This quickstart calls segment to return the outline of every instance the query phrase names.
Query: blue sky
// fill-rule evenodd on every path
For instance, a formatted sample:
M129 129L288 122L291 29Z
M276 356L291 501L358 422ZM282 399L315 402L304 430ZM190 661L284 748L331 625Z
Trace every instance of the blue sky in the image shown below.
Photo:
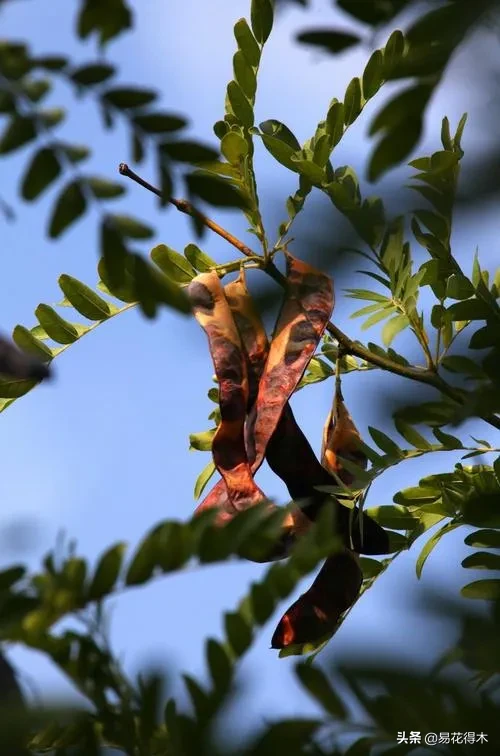
M166 311L152 323L133 310L96 329L56 361L57 380L32 392L1 414L0 451L2 459L0 533L3 565L22 558L35 568L62 528L92 564L103 548L121 539L134 546L159 519L189 517L194 507L193 483L209 456L188 451L188 433L206 428L210 404L206 396L212 373L205 337L195 321ZM225 86L231 75L234 21L248 13L248 0L186 0L182 3L136 2L137 28L111 45L107 56L120 70L118 81L160 89L164 109L191 116L191 135L214 145L211 124L222 116ZM263 568L253 564L237 564L191 569L109 601L112 644L131 674L150 660L173 665L176 669L204 676L203 641L208 635L220 637L222 612L233 608ZM16 208L17 222L0 226L3 275L0 284L0 321L5 332L18 323L34 325L33 311L40 302L55 303L61 299L56 280L63 271L95 285L98 212L94 211L55 243L44 239L48 213L58 190L51 190L32 207L19 203L16 180L31 148L2 161L1 196ZM367 651L382 655L395 651L427 664L451 642L446 622L420 619L412 605L424 585L443 585L453 593L472 576L452 567L467 552L460 537L451 536L434 552L418 584L413 568L422 540L362 598L322 658L324 662L357 656ZM361 73L368 52L361 49L335 60L295 45L293 32L332 19L330 2L317 2L308 14L294 8L280 16L264 54L256 112L258 121L273 117L286 122L301 140L310 136L333 96L342 97L348 81ZM293 660L281 660L269 648L271 633L284 608L284 604L263 630L240 670L248 685L244 723L238 718L238 730L277 715L309 714L315 711L294 682ZM3 36L30 40L35 53L66 53L76 65L92 61L96 54L93 44L76 45L71 34L74 4L61 0L15 3L1 13ZM83 168L93 174L114 177L118 162L129 159L126 128L103 134L92 98L74 102L70 90L58 84L46 104L71 106L71 115L59 131L67 140L92 144L93 158ZM464 143L472 155L484 108L466 53L461 53L431 108L421 155L437 148L441 117L448 114L453 127L466 109L470 114ZM159 214L153 196L131 184L127 197L109 208L133 214L156 226L154 244L164 242L179 250L194 240L189 223L172 209ZM368 425L391 428L377 404L377 391L403 386L396 376L371 374L350 376L344 383L345 399L362 433ZM498 223L489 204L472 217L456 218L455 253L469 271L477 244L484 267L493 266ZM264 215L273 236L286 196L295 189L295 179L258 147L256 162ZM404 464L375 483L369 505L391 503L393 493L430 473L452 468L457 455L436 455ZM44 699L67 694L71 686L40 655L13 648L10 656L23 672L23 680ZM330 381L300 393L293 402L300 422L317 451L334 384ZM368 149L367 128L375 106L371 105L337 150L337 164L353 164L361 176ZM336 323L353 337L360 337L357 322L348 320L354 304L341 296L342 287L353 282L344 272L336 282ZM220 262L234 258L233 250L217 237L205 237L199 246ZM28 550L15 552L12 542L12 524L34 523ZM285 488L265 469L257 480L267 494L285 502ZM302 216L294 229L297 246L315 236L310 216ZM246 224L232 213L218 213L217 220L244 238ZM396 348L417 354L406 332L397 339ZM490 430L471 425L461 429L492 440ZM312 199L312 212L329 207L323 197ZM404 185L409 172L403 168L394 173ZM139 172L153 177L150 161ZM340 218L332 211L332 235ZM382 187L365 187L368 193L378 193Z

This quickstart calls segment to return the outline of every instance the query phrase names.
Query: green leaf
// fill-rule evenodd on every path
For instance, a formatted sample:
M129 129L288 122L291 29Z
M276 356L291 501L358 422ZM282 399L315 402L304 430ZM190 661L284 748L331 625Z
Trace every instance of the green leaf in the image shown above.
M227 651L222 644L211 638L206 641L206 653L207 665L209 669L214 688L218 690L224 691L228 689L232 676L233 665Z
M360 557L360 564L363 574L363 579L370 579L376 576L382 572L384 568L382 563L380 561L366 557Z
M237 131L230 131L222 137L221 144L221 151L225 158L233 165L238 166L243 158L248 154L249 147L247 142Z
M463 448L462 442L456 437L452 435L445 433L439 428L433 428L433 433L437 440L444 446L451 450Z
M347 716L347 710L339 694L333 688L330 682L324 673L319 667L306 663L297 664L295 671L302 685L320 705L326 713L336 719L346 720Z
M26 572L26 567L22 565L14 566L5 569L0 572L0 591L5 591L9 589L16 583L20 581L24 576Z
M477 569L500 570L500 554L493 554L488 552L478 551L465 558L462 562L462 567L467 568Z
M21 85L22 90L29 99L33 102L38 102L43 99L46 94L51 90L51 84L49 80L45 79L40 79L38 80L25 80Z
M378 178L390 168L405 159L417 143L420 137L422 129L422 122L418 117L414 117L399 124L398 127L388 133L379 143L375 149L371 157L368 170L368 177L370 181L374 181Z
M147 239L154 235L154 230L149 226L143 223L132 216L119 214L108 214L107 218L115 227L122 236L126 238L137 239Z
M347 127L355 121L362 109L362 102L361 83L359 78L355 77L351 81L346 90L344 98L344 122Z
M381 87L384 79L384 59L382 51L376 49L371 56L367 64L363 73L362 82L363 95L367 100L373 97Z
M99 199L109 199L119 197L125 194L125 189L123 185L105 178L92 176L85 179L94 196Z
M183 251L186 258L197 271L202 272L208 272L216 267L216 262L202 251L196 244L188 244Z
M452 321L472 320L486 320L491 314L491 310L483 301L474 298L457 302L449 307L447 311L449 316Z
M251 614L255 623L262 626L270 617L274 611L276 603L275 597L267 584L252 583L250 593Z
M400 61L404 52L405 46L405 41L403 33L399 30L395 30L391 34L384 49L384 74L386 79L390 77L397 71L397 65Z
M380 321L385 319L397 311L396 307L392 306L388 306L383 308L369 317L362 325L361 328L363 331L366 330Z
M295 151L287 142L276 136L263 133L261 136L263 143L266 148L275 159L281 164L293 171L298 172L298 165L292 161L292 157ZM263 124L261 124L262 129Z
M481 378L485 378L485 374L481 367L470 358L460 355L445 356L441 361L442 366L447 370L454 373L460 373L480 379Z
M213 475L216 469L213 461L210 461L202 471L199 475L195 483L194 492L194 497L196 501L202 494L207 484Z
M416 210L415 215L419 221L424 224L431 233L444 244L448 244L449 230L448 224L445 218L428 210Z
M396 428L403 438L418 449L425 449L429 450L432 449L432 444L419 433L415 429L414 427L400 419L396 418L395 423Z
M365 509L366 514L373 519L380 525L385 528L389 528L393 530L410 530L415 528L419 525L419 520L407 511L406 507L393 505L384 505Z
M420 485L406 488L395 494L393 498L396 503L406 506L416 506L420 507L425 504L437 501L441 496L439 489L433 488L429 486Z
M465 586L461 590L461 595L466 598L497 601L500 597L500 579L482 580L476 581Z
M469 546L481 548L489 548L500 549L500 531L491 529L480 529L468 535L464 540L465 544Z
M94 33L99 40L99 44L102 48L106 43L131 27L133 23L133 17L132 12L125 0L119 0L111 6L107 3L104 5L94 0L85 0L80 9L77 21L77 32L80 38L85 39Z
M397 411L397 416L409 423L416 424L426 424L432 426L442 426L448 424L453 418L456 412L456 408L450 403L444 400L440 401L426 402L418 405L408 406Z
M23 116L15 114L11 117L8 122L0 137L0 154L7 154L23 146L34 139L37 133L35 118L32 116Z
M165 522L157 531L157 537L159 560L159 564L164 572L168 572L177 570L185 564L193 554L193 537L190 529L189 524L174 522Z
M80 162L86 159L90 154L89 148L83 145L76 145L59 142L58 145L59 149L64 152L65 155L71 163L75 164Z
M95 570L88 592L88 599L93 600L98 600L108 595L114 588L119 576L121 569L125 552L127 547L125 543L118 543L107 550L100 559Z
M351 33L333 29L310 29L299 33L296 37L297 41L301 43L315 46L333 54L339 53L357 44L361 41L360 37Z
M500 512L498 506L498 481L492 476L491 484L494 480L496 484L489 492L478 491L476 495L468 496L463 503L462 512L463 519L466 523L477 527L492 528L500 527Z
M344 132L344 104L339 102L334 102L330 107L327 114L326 123L326 129L331 139L332 149L341 139Z
M74 180L65 186L57 199L50 218L49 227L49 236L52 238L57 238L71 225L85 213L87 203L85 195L79 180Z
M406 328L410 325L409 321L406 315L401 315L401 314L390 319L384 326L382 330L382 340L385 346L389 346L392 342L397 334Z
M101 95L104 100L118 109L131 109L145 106L150 104L158 97L155 91L129 87L122 87L108 90ZM185 121L179 118L178 120L181 125L177 128L183 128Z
M423 111L432 92L432 87L425 84L421 84L409 88L399 93L384 106L377 114L371 123L369 132L371 136L381 130L391 132L405 124L413 117L419 120Z
M65 115L65 111L60 108L50 108L52 109L38 110L38 117L41 121L43 125L46 129L55 127L57 125L64 119Z
M20 325L16 325L13 331L13 339L17 346L38 358L44 363L53 358L52 350L41 340L31 333L31 331Z
M60 344L68 344L72 343L78 339L78 331L76 327L64 319L51 307L41 303L35 310L35 314L48 336Z
M251 0L251 22L253 34L255 35L256 40L262 44L264 44L268 38L271 32L273 24L273 7L272 0Z
M190 434L189 439L190 445L190 449L195 449L199 451L211 451L212 447L212 443L213 437L217 429L215 428L209 430L197 433Z
M375 444L387 454L397 458L402 456L402 451L394 441L381 431L368 425L368 430Z
M102 63L95 64L91 64L78 68L71 73L70 78L77 84L85 86L90 86L102 83L114 75L115 71L114 67L108 64Z
M217 177L192 173L186 177L186 180L189 192L197 196L204 201L216 207L226 207L245 208L248 204L246 199L239 190L228 183L224 180Z
M151 258L162 271L166 275L173 281L180 283L189 283L196 275L196 271L188 260L183 256L171 248L163 244L159 244L151 250Z
M132 120L135 125L147 133L152 134L157 134L166 133L179 130L185 127L188 124L184 118L167 113L159 112L153 113L135 115Z
M103 299L88 286L74 278L66 274L62 274L58 280L59 285L66 298L74 308L82 315L92 321L101 321L107 319L111 314L111 309L110 304Z
M424 565L432 551L438 543L442 536L459 527L460 523L455 523L451 522L446 524L435 533L431 537L426 543L419 555L416 565L416 573L418 578L420 579Z
M65 68L68 62L67 58L60 56L40 56L32 59L33 64L39 67L52 71L57 71L61 70Z
M180 140L173 142L163 142L160 147L161 152L165 153L169 158L178 162L184 162L196 164L216 160L219 156L217 151L209 147L190 140Z
M255 71L241 50L238 50L233 57L233 65L234 77L237 82L248 99L252 102L255 96L257 83Z
M146 582L151 578L158 563L158 551L157 528L153 532L147 535L135 553L126 573L125 580L125 585L137 585Z
M50 185L61 173L61 167L56 152L50 147L44 147L36 152L22 180L21 187L21 194L24 199L30 201L35 199L47 189Z
M255 67L259 66L260 56L261 55L259 46L245 19L241 18L236 23L234 27L234 34L239 48L243 53L246 59L251 66Z
M243 91L241 87L237 82L233 80L227 85L227 95L233 113L240 123L248 128L254 125L254 115L252 106Z
M241 657L248 648L252 641L252 629L243 617L238 613L225 613L224 618L225 632L230 646L237 657Z
M493 467L495 476L499 484L500 484L500 457L497 457L493 463Z

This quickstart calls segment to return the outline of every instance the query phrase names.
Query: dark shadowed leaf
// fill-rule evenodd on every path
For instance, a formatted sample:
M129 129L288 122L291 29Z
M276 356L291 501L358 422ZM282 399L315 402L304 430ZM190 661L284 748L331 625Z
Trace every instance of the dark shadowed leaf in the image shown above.
M211 638L206 641L206 653L207 665L209 669L213 685L216 690L227 690L232 677L232 663L227 651L220 643Z
M35 118L31 116L14 115L8 122L3 131L0 137L0 154L6 154L19 148L35 138L37 133L35 122Z
M157 98L157 94L153 90L149 90L130 87L121 87L108 90L101 97L110 104L119 109L131 109L145 106L151 104Z
M484 569L497 571L500 570L500 555L488 552L478 551L465 558L462 562L462 567L476 569Z
M53 209L49 225L49 237L56 238L61 235L64 231L84 214L87 206L86 198L79 180L75 180L65 186L57 199Z
M88 598L92 600L97 600L109 594L115 586L120 573L126 548L126 543L118 543L109 549L103 554L98 563L88 591Z
M470 534L464 539L465 545L481 548L491 548L500 549L500 531L491 529L481 529Z
M108 64L102 63L90 64L79 68L73 71L70 78L77 84L85 86L92 86L103 82L115 74L115 67Z
M299 663L296 667L296 672L301 683L306 689L322 707L324 711L336 719L345 719L347 715L346 709L339 694L333 688L330 682L323 671L318 666L314 666L306 663Z
M154 231L152 228L133 217L128 215L116 214L108 214L108 218L109 220L125 238L136 239L147 239L154 235Z
M22 180L21 187L21 195L26 200L32 200L37 198L61 173L61 167L56 153L52 147L45 147L36 152Z
M80 5L80 10L77 21L77 32L81 38L86 39L89 35L96 34L101 46L131 27L133 22L132 12L126 0L115 0L111 3L98 0L84 0Z
M219 156L217 151L209 147L193 141L179 141L173 142L165 142L160 145L160 150L172 159L180 162L197 163L201 163L216 160Z
M333 29L310 29L299 33L296 40L302 43L319 47L328 52L335 54L339 53L357 44L361 41L360 37L351 33Z
M180 130L187 125L187 121L182 117L167 113L158 112L156 113L143 114L134 116L133 121L136 126L148 133L157 134Z
M236 656L241 656L247 649L250 645L252 640L252 629L240 613L226 613L224 616L225 631L229 643Z
M368 170L368 177L370 181L374 181L392 167L404 160L415 146L419 140L422 128L422 122L418 117L414 117L403 122L394 130L389 132L379 143L372 154Z
M191 174L186 177L186 181L190 194L195 195L206 202L215 206L228 207L243 208L247 206L247 202L240 192L235 188L222 179L215 177L199 174Z
M110 199L122 196L126 191L123 185L114 181L100 177L93 176L91 177L85 178L94 196L99 199Z
M432 551L437 545L442 537L447 533L451 532L459 526L459 523L447 523L442 528L432 535L432 536L426 543L419 555L416 565L416 569L417 577L420 579L424 565Z
M465 586L461 590L462 596L473 599L490 600L496 600L500 599L500 579L492 579L490 580L482 580L476 581Z

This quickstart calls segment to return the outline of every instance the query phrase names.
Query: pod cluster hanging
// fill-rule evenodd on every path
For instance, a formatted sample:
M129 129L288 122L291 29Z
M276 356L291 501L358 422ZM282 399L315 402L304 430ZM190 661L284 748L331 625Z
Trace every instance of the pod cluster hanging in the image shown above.
M267 499L255 482L254 476L264 460L286 485L296 507L284 518L282 539L268 560L286 558L291 546L311 525L327 501L334 509L336 531L344 545L342 549L328 557L310 588L284 614L272 636L272 647L282 648L299 643L315 642L334 630L342 613L355 603L363 578L356 554L384 554L389 550L388 536L380 526L359 510L352 511L332 496L318 491L316 487L337 485L337 477L348 486L352 481L351 475L342 466L340 457L351 459L362 466L367 464L359 448L359 434L344 404L338 383L332 410L324 427L321 464L294 418L289 401L316 350L334 307L333 285L329 277L286 252L287 286L272 338L270 342L247 288L243 268L237 280L223 287L215 271L199 274L187 288L195 316L207 335L219 389L220 423L212 441L213 460L221 478L197 508L196 513L215 508L218 523L223 525L240 512ZM274 504L268 503L269 509L278 509Z

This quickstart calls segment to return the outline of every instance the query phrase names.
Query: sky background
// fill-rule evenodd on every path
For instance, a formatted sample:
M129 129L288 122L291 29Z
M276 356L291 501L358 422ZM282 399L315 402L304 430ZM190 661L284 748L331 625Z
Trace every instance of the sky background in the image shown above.
M0 418L0 452L3 465L0 481L0 568L20 559L36 569L61 530L78 544L78 551L93 564L102 550L121 539L133 547L162 518L188 519L194 507L193 484L209 455L188 451L188 433L209 428L207 416L213 407L206 397L213 371L204 334L195 321L166 310L152 323L133 309L103 325L71 347L55 362L56 379L15 402ZM186 0L182 3L135 0L136 29L110 45L107 56L119 69L116 83L158 88L163 109L190 116L190 136L215 145L211 125L223 116L225 86L231 77L234 21L249 12L249 0ZM109 602L112 644L130 674L152 661L205 678L204 638L222 636L222 612L234 608L250 584L266 569L257 564L238 563L191 569L128 592ZM33 311L40 302L54 304L62 298L56 280L64 271L93 286L96 282L98 212L94 209L55 243L44 238L48 216L61 182L30 207L18 201L18 177L33 149L32 145L1 161L0 194L18 213L14 224L0 219L0 324L9 333L16 323L34 326ZM460 535L451 534L433 553L418 584L414 563L424 543L423 538L365 595L317 663L326 664L369 653L378 656L395 652L428 666L452 642L451 624L421 617L414 605L425 587L442 587L452 595L475 576L457 566L467 551ZM351 29L349 19L333 14L330 3L317 1L308 12L293 7L279 15L263 56L255 121L276 118L289 125L301 142L312 134L334 95L341 99L351 77L361 74L370 49L359 49L335 59L296 45L293 35L302 28L335 23ZM285 608L283 603L262 631L240 669L246 688L243 718L235 714L227 725L241 732L276 715L307 715L316 712L294 681L294 659L281 660L269 647L272 631ZM34 54L67 54L76 66L96 59L94 43L76 43L72 34L76 4L65 0L24 0L1 9L1 36L29 41ZM483 127L490 100L478 84L469 52L460 53L431 107L419 155L438 149L441 117L448 114L453 129L464 111L470 111L464 142L467 163L487 140ZM90 144L94 155L80 170L114 178L118 162L130 159L125 125L104 133L92 97L75 100L70 89L60 83L46 100L46 106L68 106L71 114L58 133L70 142ZM413 390L396 377L374 373L349 376L344 382L345 399L362 433L370 426L391 429L379 392ZM484 267L494 268L499 223L490 201L471 213L462 207L455 222L454 251L469 272L476 244ZM173 209L159 213L154 197L132 184L126 197L108 208L135 215L156 227L155 238L145 251L161 241L180 251L195 238L188 220ZM385 192L390 212L403 200L393 187L405 185L409 170L400 168L374 188L364 178L368 123L381 100L376 98L336 150L335 165L351 164L359 171L363 194ZM284 214L284 202L297 180L257 145L256 164L262 208L272 237ZM21 671L23 685L42 700L73 694L72 686L39 654L12 648L9 656ZM375 482L368 505L390 504L394 492L433 472L451 470L459 455L436 455L405 463ZM325 198L315 196L294 227L295 252L306 248L312 259L323 242L324 212L328 212L331 240L345 224ZM317 452L333 391L332 380L299 393L293 403L300 423ZM350 336L377 341L380 328L361 336L358 321L348 320L356 304L342 296L342 288L355 283L344 265L335 280L337 299L335 321ZM218 238L205 236L199 245L219 262L234 259L234 251ZM264 468L257 479L266 494L286 502L286 489ZM219 212L216 220L250 243L245 222L232 213ZM496 443L490 428L471 424L459 429L463 440L471 432ZM420 359L407 331L396 339L397 350ZM150 160L139 171L155 180ZM328 271L337 275L333 257ZM416 248L417 262L426 259Z

